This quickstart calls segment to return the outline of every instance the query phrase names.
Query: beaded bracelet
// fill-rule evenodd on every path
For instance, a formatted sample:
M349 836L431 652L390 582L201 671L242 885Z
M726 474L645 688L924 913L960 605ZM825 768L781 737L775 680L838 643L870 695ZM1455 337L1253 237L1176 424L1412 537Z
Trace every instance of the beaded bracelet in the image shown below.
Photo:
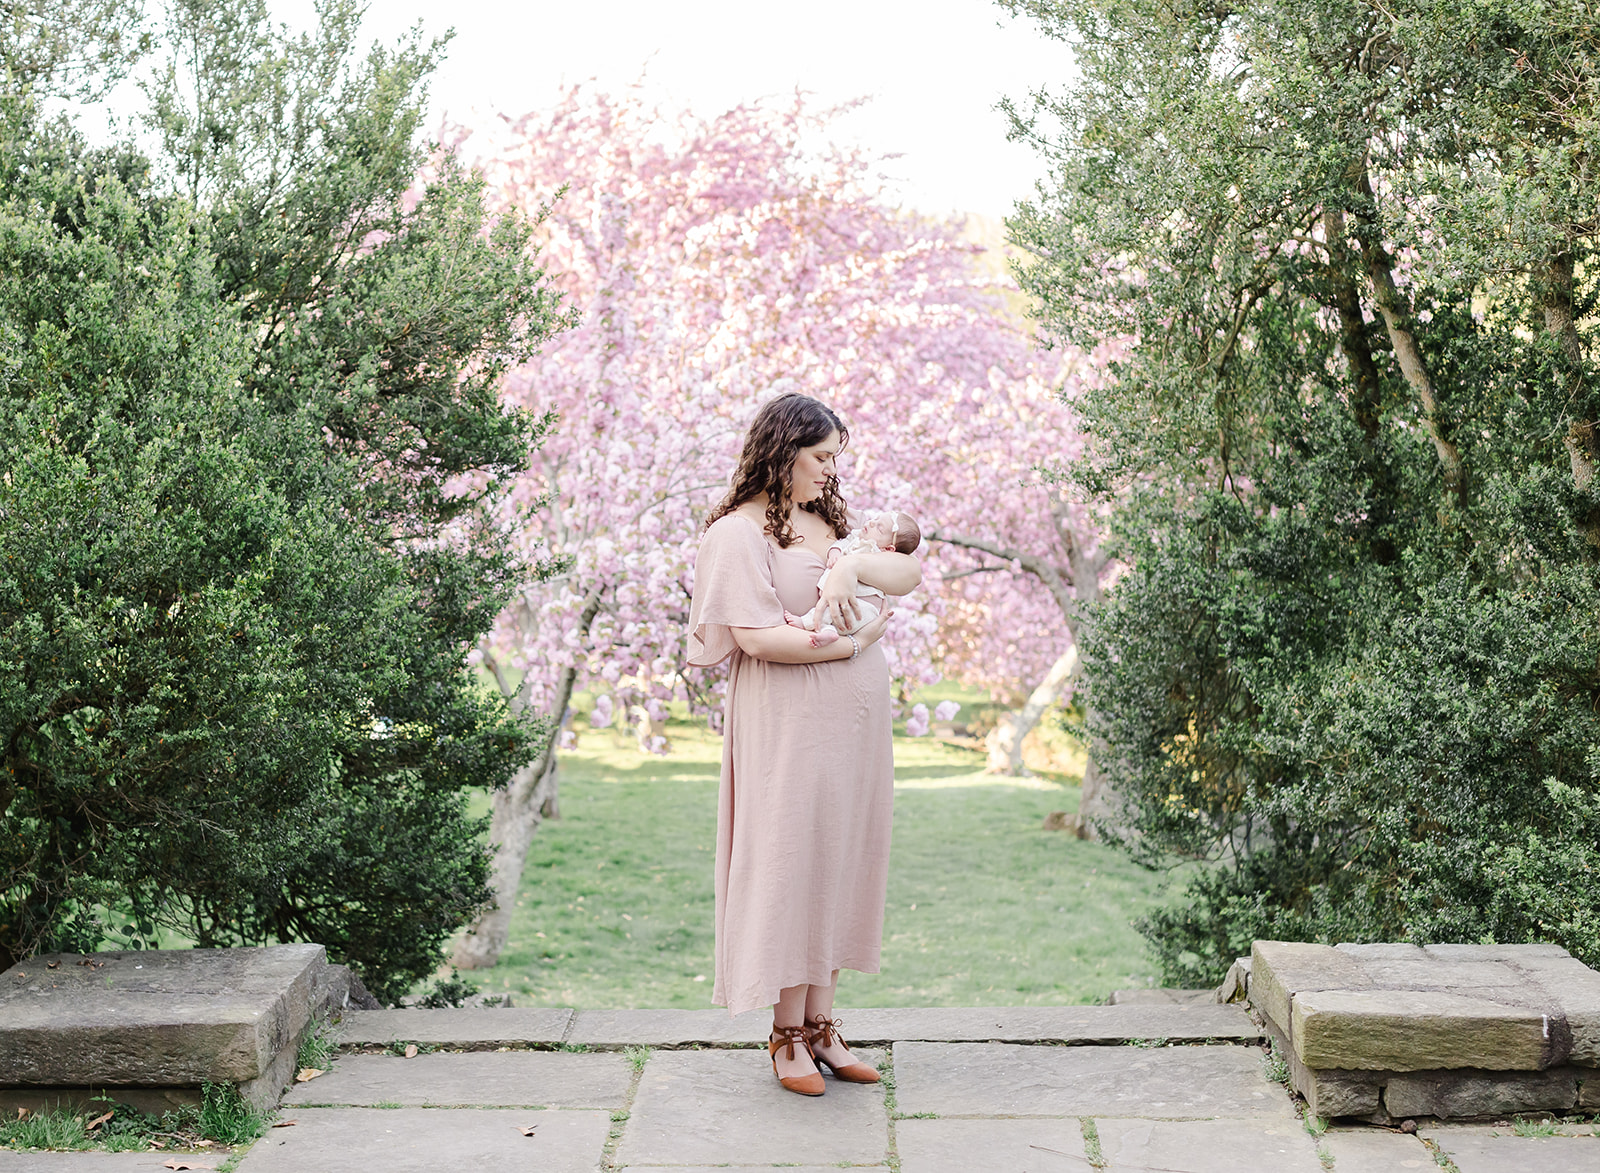
M851 640L853 647L853 651L849 660L853 660L858 657L861 651L861 645L858 639L853 635L846 635Z

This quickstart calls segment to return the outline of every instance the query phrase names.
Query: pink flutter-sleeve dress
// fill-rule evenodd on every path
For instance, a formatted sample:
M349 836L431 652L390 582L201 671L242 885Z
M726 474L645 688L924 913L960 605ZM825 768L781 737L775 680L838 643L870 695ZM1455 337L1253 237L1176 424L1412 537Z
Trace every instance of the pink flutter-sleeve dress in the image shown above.
M734 1014L774 1003L783 987L828 983L839 967L874 973L879 969L893 801L890 682L887 662L878 644L863 649L857 659L791 665L755 659L737 648L730 628L781 626L785 609L798 614L815 607L823 564L820 553L800 544L781 549L748 517L730 513L709 526L698 551L689 624L689 664L708 667L733 656L726 694L715 875L715 1002Z

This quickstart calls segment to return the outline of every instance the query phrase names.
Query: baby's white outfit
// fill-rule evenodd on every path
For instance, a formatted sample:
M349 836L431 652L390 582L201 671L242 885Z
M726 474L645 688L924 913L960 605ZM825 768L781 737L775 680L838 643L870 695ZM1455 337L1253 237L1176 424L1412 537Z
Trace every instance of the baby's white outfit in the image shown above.
M852 634L880 614L881 608L878 604L886 598L884 592L874 587L858 582L855 592L859 610L859 618L855 625L848 628L840 629L831 624L816 625L814 609L799 618L803 629L819 631L832 631L840 635ZM841 558L846 555L861 552L876 552L881 549L857 531L853 531L829 546L828 551L838 550ZM833 568L829 566L817 581L819 594L826 584Z

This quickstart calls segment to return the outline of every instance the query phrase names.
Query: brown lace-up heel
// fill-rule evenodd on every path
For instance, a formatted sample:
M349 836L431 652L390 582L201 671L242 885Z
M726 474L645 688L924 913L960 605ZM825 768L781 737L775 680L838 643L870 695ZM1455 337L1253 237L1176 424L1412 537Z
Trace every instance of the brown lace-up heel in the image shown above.
M775 1023L769 1039L768 1049L775 1075L786 1090L809 1096L819 1096L825 1094L825 1082L819 1070L803 1076L778 1076L776 1063L776 1055L780 1049L787 1048L786 1060L794 1061L796 1044L815 1060L807 1040L807 1028L803 1026L795 1027L778 1027Z
M812 1050L814 1060L820 1068L825 1065L830 1069L835 1077L841 1081L864 1084L880 1083L880 1073L870 1065L859 1062L837 1066L815 1050L817 1046L826 1047L836 1044L848 1051L848 1046L839 1030L841 1021L818 1014L806 1023L804 1030L805 1041Z

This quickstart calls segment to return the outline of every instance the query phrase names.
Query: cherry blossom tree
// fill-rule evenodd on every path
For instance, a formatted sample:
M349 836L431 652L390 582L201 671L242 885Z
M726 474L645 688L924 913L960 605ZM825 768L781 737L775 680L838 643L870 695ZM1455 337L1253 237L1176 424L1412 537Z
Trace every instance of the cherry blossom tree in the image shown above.
M1030 464L1059 458L1070 413L1059 399L1063 367L1010 318L959 227L907 215L885 202L867 157L826 143L830 112L812 113L800 99L785 107L741 106L710 120L651 106L635 91L618 98L574 87L554 109L445 136L484 173L502 206L536 214L548 206L543 255L583 319L504 381L506 401L560 418L509 496L507 518L530 561L559 561L565 570L528 588L503 615L479 653L515 706L564 715L577 688L598 692L592 724L624 720L640 728L642 749L666 752L660 723L675 696L717 723L722 675L682 669L693 560L706 511L724 494L745 425L767 397L792 389L816 395L836 409L853 431L841 468L845 498L863 507L898 508L988 540L1021 541L1058 558L1059 533L1084 519L1053 520L1050 489L1021 480ZM1002 672L1038 679L1071 642L1050 595L1008 569L981 582L970 548L947 543L930 550L927 588L899 602L885 651L905 692L950 671L997 686ZM559 740L495 800L496 891L514 892L538 820L554 809ZM505 900L466 936L454 959L465 968L492 964L504 943L511 901ZM927 729L926 711L910 713L913 732ZM960 573L945 590L940 567ZM953 616L957 640L940 626ZM989 618L1011 630L989 634Z

